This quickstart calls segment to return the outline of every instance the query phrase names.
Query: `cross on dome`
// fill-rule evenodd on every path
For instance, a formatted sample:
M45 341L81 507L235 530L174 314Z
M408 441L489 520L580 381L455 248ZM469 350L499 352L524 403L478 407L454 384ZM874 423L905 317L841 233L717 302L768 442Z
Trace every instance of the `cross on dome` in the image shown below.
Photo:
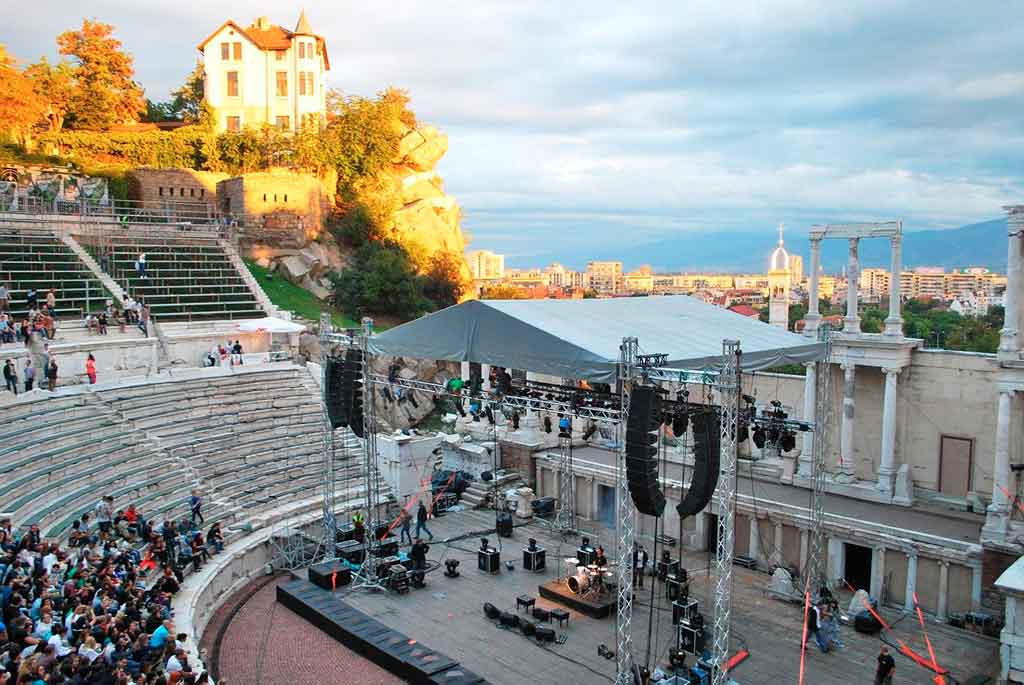
M771 254L769 271L788 271L789 267L789 256L787 251L785 250L783 236L784 224L780 223L778 227L779 235L778 245Z

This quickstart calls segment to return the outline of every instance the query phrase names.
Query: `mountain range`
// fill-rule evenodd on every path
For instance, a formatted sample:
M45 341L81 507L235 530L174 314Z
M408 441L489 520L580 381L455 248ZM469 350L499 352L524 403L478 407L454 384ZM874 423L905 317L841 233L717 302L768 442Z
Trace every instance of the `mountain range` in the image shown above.
M649 265L656 271L678 271L765 272L769 257L776 244L772 235L765 232L740 231L724 233L706 232L685 232L668 239L611 250L594 256L595 260L621 260L627 271L643 265ZM934 266L948 269L972 266L986 267L999 272L1005 272L1007 260L1007 221L1005 217L951 229L931 229L905 232L903 240L903 265L905 269L923 266ZM859 254L862 267L890 267L889 241L884 239L861 240ZM822 246L822 263L827 273L839 273L847 262L848 244L846 240L824 240ZM805 275L809 268L810 254L809 243L805 236L794 236L785 243L789 253L803 256Z

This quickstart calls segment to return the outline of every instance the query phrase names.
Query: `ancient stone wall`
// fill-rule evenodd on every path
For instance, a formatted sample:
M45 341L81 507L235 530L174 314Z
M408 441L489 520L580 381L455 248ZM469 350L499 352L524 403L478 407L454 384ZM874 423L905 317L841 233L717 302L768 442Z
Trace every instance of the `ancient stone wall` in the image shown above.
M170 202L181 203L206 203L212 210L216 208L218 182L228 177L226 173L199 171L184 169L162 169L146 167L140 167L129 172L129 199L144 202L148 208L159 208Z
M268 171L249 173L225 179L217 183L217 194L220 210L237 218L243 229L247 242L274 245L285 243L300 246L319 237L323 230L323 222L333 203L336 175L332 172L321 176L284 169L272 169Z

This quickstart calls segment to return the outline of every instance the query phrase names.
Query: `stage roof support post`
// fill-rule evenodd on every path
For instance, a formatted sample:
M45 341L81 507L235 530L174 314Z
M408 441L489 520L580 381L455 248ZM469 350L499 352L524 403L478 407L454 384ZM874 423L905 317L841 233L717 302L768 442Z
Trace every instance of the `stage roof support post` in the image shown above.
M616 492L616 540L618 565L617 569L616 664L616 685L634 685L631 628L633 601L633 550L635 538L634 533L636 511L628 488L626 460L626 427L629 408L629 393L636 376L638 341L636 337L627 337L622 340L618 370L621 414L616 430L617 445Z

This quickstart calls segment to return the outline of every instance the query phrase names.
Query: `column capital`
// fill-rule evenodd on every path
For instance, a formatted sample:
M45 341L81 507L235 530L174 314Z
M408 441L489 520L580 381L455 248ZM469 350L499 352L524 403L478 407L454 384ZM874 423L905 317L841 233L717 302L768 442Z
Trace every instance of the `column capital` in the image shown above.
M856 364L849 362L845 362L840 364L840 368L845 372L850 372L856 370Z
M809 369L813 369L817 363L812 361L813 362L804 362L803 365L804 366Z
M902 367L883 367L882 370L884 374L888 376L891 375L895 377L898 377L902 370Z
M812 235L808 237L812 247L816 247L820 245L823 239L821 236L816 236Z
M947 560L938 560L938 565L939 563L940 568L948 568L950 564L951 563Z

